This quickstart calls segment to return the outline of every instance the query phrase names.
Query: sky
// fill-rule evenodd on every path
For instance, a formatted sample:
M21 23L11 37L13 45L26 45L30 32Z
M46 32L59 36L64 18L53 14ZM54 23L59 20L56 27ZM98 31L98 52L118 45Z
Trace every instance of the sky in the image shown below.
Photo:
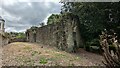
M46 25L47 19L51 14L59 14L61 10L61 3L60 5L59 0L0 0L0 16L2 16L3 20L4 18L6 22L5 23L5 31L8 32L24 32L32 26L38 26L41 22L45 22Z
M4 18L6 22L5 23L5 31L9 32L13 31L11 32L24 32L32 26L38 26L41 22L45 22L46 25L47 19L51 14L59 14L61 10L61 4L59 2L62 0L0 0L0 16L2 16L3 20ZM82 2L87 1L95 1L93 0L76 0L77 1L82 1L80 2L84 1ZM101 0L102 1L113 1L111 0ZM114 1L118 1L120 0L112 0ZM70 1L74 1L74 0L70 0ZM97 1L101 1L99 0L97 0Z

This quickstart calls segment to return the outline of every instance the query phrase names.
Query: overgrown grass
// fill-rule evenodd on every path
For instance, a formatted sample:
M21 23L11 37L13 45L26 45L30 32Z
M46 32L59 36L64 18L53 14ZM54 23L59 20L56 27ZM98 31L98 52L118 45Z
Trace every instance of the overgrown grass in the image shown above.
M33 56L39 52L36 51L32 51L31 55Z
M17 61L17 62L21 62L25 64L23 65L29 65L30 66L34 65L35 61L34 63L34 60L33 60L28 57L22 56L18 56L15 58ZM19 63L19 64L20 64L21 63Z
M23 49L31 51L33 49L29 46L25 46Z
M57 53L56 52L55 56L60 57L66 57L66 55Z

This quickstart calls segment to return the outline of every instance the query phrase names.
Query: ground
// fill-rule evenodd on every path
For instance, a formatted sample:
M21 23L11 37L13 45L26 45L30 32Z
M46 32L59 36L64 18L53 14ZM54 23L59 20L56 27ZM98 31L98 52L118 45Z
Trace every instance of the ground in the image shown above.
M1 68L2 64L2 50L3 50L1 46L0 47L0 68Z
M3 47L3 54L2 58L3 60L2 62L4 66L22 66L20 65L25 66L39 66L43 65L52 66L96 66L103 65L102 63L103 57L100 55L88 52L84 51L86 50L80 49L79 49L78 53L68 53L64 51L58 50L57 48L45 45L35 43L19 42L14 42L16 43L12 43L7 45Z

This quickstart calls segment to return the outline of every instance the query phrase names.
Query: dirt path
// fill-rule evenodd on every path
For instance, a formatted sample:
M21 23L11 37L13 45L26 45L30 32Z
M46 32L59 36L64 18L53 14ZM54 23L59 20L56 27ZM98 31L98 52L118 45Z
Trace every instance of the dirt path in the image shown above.
M39 44L33 43L17 42L15 42L3 47L3 65L6 66L16 66L14 65L18 66L22 65L26 66L30 66L30 65L34 66L38 65L37 66L45 65L50 66L93 66L104 65L100 62L102 62L103 57L99 55L92 53L87 52L82 49L80 49L78 53L74 54L71 54L64 51L61 51L54 47L46 46L45 45L43 46Z

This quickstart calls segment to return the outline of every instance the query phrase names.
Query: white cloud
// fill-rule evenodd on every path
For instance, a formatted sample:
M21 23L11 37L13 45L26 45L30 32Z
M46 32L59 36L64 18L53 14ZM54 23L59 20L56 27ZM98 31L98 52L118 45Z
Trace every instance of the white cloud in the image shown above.
M44 25L47 25L47 21L50 15L51 15L53 14L48 14L48 16L42 21L46 24Z
M22 0L3 0L4 2L0 10L2 10L2 12L0 14L4 18L6 22L5 21L6 27L5 26L7 32L8 31L16 31L14 32L19 31L25 31L25 29L30 28L30 27L35 25L39 25L39 23L45 21L43 22L47 22L47 19L50 14L55 13L59 13L61 8L61 4L60 4L57 2L32 2L29 0L23 0L27 2L22 2Z
M19 2L52 2L57 3L61 1L62 0L19 0Z
M13 4L18 2L18 0L2 0L2 4L5 5L13 5Z

